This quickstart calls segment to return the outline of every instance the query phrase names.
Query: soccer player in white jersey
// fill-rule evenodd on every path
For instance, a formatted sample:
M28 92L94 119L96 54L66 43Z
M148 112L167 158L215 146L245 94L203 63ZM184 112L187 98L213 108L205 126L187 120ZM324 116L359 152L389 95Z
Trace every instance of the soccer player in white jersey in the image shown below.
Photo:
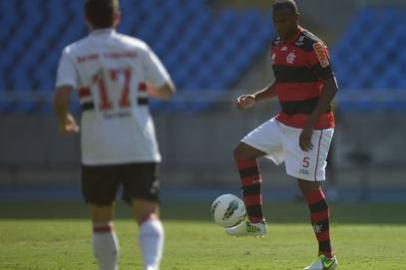
M63 50L58 69L54 104L61 132L65 134L74 134L79 132L79 127L74 118L69 112L69 103L71 92L78 90L82 110L81 125L82 175L82 192L88 206L93 226L93 248L100 270L118 270L119 246L113 225L115 198L120 185L123 189L123 199L131 205L134 216L140 227L139 234L139 242L143 255L144 270L157 270L161 261L164 239L164 232L159 217L159 184L156 173L157 165L161 160L156 139L153 121L148 109L148 100L150 96L161 99L170 99L175 93L174 86L168 73L157 57L143 41L117 33L115 29L120 21L119 0L86 0L84 9L87 23L90 29L90 35L68 46Z

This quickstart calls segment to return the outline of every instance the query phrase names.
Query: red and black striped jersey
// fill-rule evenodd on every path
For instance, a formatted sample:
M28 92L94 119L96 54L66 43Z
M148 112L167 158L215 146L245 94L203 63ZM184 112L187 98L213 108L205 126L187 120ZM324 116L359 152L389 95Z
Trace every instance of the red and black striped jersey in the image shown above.
M293 42L285 43L278 38L273 41L271 54L273 71L274 71L276 92L280 102L282 110L277 117L277 120L288 126L299 128L303 128L307 121L308 116L312 113L317 104L323 88L323 80L334 77L334 74L331 67L328 49L320 39L305 29L300 28L296 38ZM330 128L334 127L334 116L330 107L321 117L315 128L320 129Z

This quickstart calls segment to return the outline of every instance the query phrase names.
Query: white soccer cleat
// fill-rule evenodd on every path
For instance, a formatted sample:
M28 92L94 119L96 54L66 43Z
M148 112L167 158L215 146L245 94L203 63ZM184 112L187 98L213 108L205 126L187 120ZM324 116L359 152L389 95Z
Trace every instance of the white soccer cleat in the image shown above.
M303 269L306 270L333 270L337 268L338 266L338 262L335 256L331 258L327 258L326 256L322 255L321 254L315 262L314 262L309 266Z
M266 235L268 231L268 226L265 220L262 221L258 223L252 223L248 220L246 220L233 227L227 228L225 230L229 235L238 236L252 236L261 237Z

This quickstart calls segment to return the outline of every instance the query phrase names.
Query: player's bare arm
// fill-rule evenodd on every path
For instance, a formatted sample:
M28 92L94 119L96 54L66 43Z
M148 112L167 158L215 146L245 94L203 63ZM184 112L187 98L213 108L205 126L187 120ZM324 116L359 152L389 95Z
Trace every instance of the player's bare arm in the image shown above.
M147 89L149 96L159 99L164 100L168 100L172 98L175 95L176 91L175 87L172 81L170 81L159 87L153 84L148 82L147 85Z
M317 105L313 113L309 116L308 121L299 138L299 144L302 150L307 152L313 148L311 141L313 130L316 124L319 120L321 116L327 109L335 95L338 90L337 82L335 77L323 80L324 87L323 88L322 93L320 97Z
M236 103L237 108L241 111L244 111L254 106L255 106L256 102L264 100L271 99L276 96L276 91L274 82L270 84L265 88L253 94L249 95L242 95L237 98Z
M74 117L69 111L69 107L70 97L73 90L72 86L61 86L56 89L56 93L54 97L54 108L58 121L59 125L59 129L62 134L74 134L79 132L79 127Z

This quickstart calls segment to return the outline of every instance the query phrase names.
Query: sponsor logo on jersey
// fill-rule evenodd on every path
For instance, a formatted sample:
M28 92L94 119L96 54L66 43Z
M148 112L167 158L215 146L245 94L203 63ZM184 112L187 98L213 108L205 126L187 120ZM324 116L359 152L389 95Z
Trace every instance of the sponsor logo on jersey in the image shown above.
M329 60L326 51L325 46L320 42L313 44L313 47L318 59L320 63L321 67L325 68L326 67L330 65Z

